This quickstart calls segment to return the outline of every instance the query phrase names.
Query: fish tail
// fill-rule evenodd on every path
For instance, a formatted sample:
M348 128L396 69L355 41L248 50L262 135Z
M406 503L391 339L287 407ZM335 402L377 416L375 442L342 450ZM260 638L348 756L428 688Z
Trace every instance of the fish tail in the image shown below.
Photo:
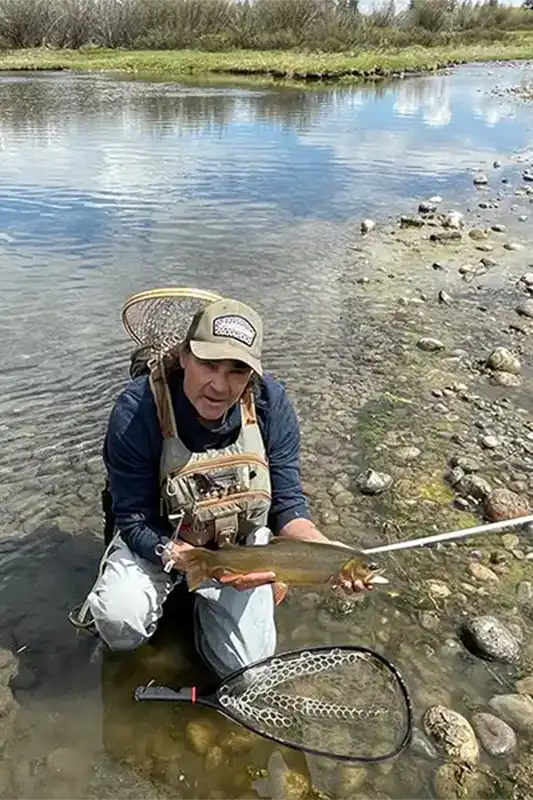
M189 591L193 591L198 588L203 581L210 577L210 573L215 565L215 554L211 551L200 548L196 548L182 554L181 558L185 565L185 573Z

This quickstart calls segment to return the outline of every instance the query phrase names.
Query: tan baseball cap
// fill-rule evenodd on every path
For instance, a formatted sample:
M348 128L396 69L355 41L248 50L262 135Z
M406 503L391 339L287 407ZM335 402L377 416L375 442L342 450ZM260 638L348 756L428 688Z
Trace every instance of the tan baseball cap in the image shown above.
M260 375L264 374L260 362L263 343L263 323L258 313L249 306L239 301L226 298L211 303L196 315L189 331L188 337L191 350L197 358L207 360L221 360L228 359L243 362Z

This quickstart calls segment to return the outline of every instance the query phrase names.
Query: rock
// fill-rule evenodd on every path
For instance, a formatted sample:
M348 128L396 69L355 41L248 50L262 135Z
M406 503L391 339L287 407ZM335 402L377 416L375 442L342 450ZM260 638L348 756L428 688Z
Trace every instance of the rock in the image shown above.
M529 675L519 680L516 684L516 688L519 693L528 695L533 696L533 675Z
M311 788L307 777L301 773L289 768L279 750L274 750L269 759L267 767L267 777L253 781L252 787L260 797L269 798L284 798L284 800L298 800L307 796Z
M462 213L455 210L450 211L442 216L441 221L442 226L447 228L458 229L463 226L464 222L464 216Z
M521 363L518 357L506 348L504 347L496 347L489 355L486 363L489 368L494 370L506 372L513 374L518 374L521 369Z
M515 310L519 315L524 316L528 318L533 318L533 299L525 299L518 304Z
M497 169L501 167L501 165L500 161L496 160L493 162L493 166L496 170Z
M466 474L475 473L481 469L481 464L474 459L470 457L466 456L453 456L450 460L450 464L455 467L462 469Z
M484 479L478 475L472 474L468 474L463 477L461 481L457 484L456 488L462 495L471 497L478 500L483 500L492 490L491 485Z
M491 569L484 565L478 562L472 562L467 566L472 576L478 580L486 582L487 581L499 582L499 578Z
M479 754L479 749L474 731L467 719L457 712L442 705L436 705L429 708L423 716L423 724L425 733L433 740L438 750L454 759L458 759L467 763L472 764L478 760Z
M517 602L521 605L533 605L533 583L527 581L523 581L518 584L517 589Z
M480 437L479 441L482 446L487 449L495 449L500 445L500 441L495 436L491 435L484 435Z
M529 272L522 275L521 280L522 281L528 286L533 286L533 272Z
M334 506L338 508L347 507L353 504L354 500L353 496L350 492L346 490L342 490L333 498L333 502Z
M426 580L425 584L430 595L435 598L443 599L448 597L451 595L451 591L447 585L443 582L438 580Z
M520 540L518 536L514 534L504 534L501 539L502 544L504 548L511 551L519 546Z
M209 772L218 769L222 766L224 759L224 753L221 747L217 745L209 747L206 753L204 761L204 769Z
M522 176L523 180L526 182L533 182L533 173L527 170L525 170Z
M432 267L435 271L436 270L446 271L447 267L439 262L433 262Z
M418 212L422 214L428 214L435 213L437 209L437 204L431 202L423 201L419 203Z
M521 244L513 242L507 242L502 246L506 249L510 251L518 251L524 249L524 246Z
M429 238L431 242L445 243L462 239L462 233L458 230L451 230L449 231L440 231L431 233Z
M360 474L356 480L356 484L362 493L374 495L379 494L387 490L392 484L392 477L386 473L382 473L369 469L365 472Z
M470 766L459 763L444 763L439 768L434 777L434 789L438 800L478 800L492 797L494 793L494 788L488 776L484 773L471 768Z
M520 386L522 382L521 376L507 372L497 371L492 374L490 381L495 385L507 387L513 387Z
M400 227L404 228L409 227L421 227L425 225L425 222L423 218L419 216L402 216L400 219Z
M498 233L502 233L506 232L507 228L504 224L496 223L498 224L494 224L491 226L491 230Z
M491 252L494 248L492 244L484 242L483 242L476 244L476 250L480 251L481 252Z
M373 220L369 219L366 219L361 222L361 231L364 235L370 232L374 229L376 224Z
M520 694L505 694L503 695L497 695L489 701L489 706L501 717L509 724L513 725L517 730L526 734L533 734L533 701L528 695Z
M440 341L430 337L422 337L417 343L417 347L422 350L428 352L434 352L444 349L444 344Z
M361 789L367 780L367 771L364 766L346 765L340 767L339 772L337 789L334 796L340 800L349 800L355 797L355 793Z
M497 757L509 755L517 746L516 735L510 725L492 714L480 713L472 714L472 725L480 742L489 755Z
M469 231L469 237L474 240L478 241L482 240L486 240L488 237L488 233L484 230L478 228L474 228Z
M421 452L419 448L412 446L408 446L404 447L401 447L395 450L395 454L398 459L403 462L409 462L415 460L420 456Z
M210 747L213 745L218 733L216 726L209 719L201 719L194 721L190 721L187 725L185 730L187 741L195 752L201 755L205 755Z
M474 176L473 183L477 186L484 186L488 184L488 180L487 176L481 173L479 174Z
M329 525L335 525L339 523L339 515L336 511L328 509L321 510L319 515L320 517L321 524L326 526Z
M480 258L480 262L483 266L487 268L487 269L490 268L498 266L498 262L496 261L492 258L485 256Z
M444 476L447 482L453 487L458 485L462 481L465 476L465 473L463 469L457 466L447 471Z
M419 618L421 627L425 630L432 631L437 631L440 625L440 621L439 617L435 612L431 611L421 611ZM431 590L429 594L432 594Z
M500 620L491 616L479 616L465 622L462 627L461 632L462 641L469 650L476 655L487 660L496 661L503 663L513 663L519 660L520 654L520 645L514 637Z
M505 488L496 488L486 497L484 505L484 512L486 517L492 521L497 521L516 518L529 515L530 511L527 499Z
M438 294L438 299L439 303L449 305L453 302L452 298L448 293L441 289Z

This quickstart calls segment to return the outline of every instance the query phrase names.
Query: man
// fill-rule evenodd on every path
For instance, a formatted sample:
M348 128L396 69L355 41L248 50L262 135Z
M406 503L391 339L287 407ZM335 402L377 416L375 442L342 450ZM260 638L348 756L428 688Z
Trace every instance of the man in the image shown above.
M326 540L313 524L301 484L299 460L299 430L296 414L283 386L262 370L263 324L257 312L242 302L224 298L208 305L196 315L181 346L152 364L150 375L134 378L119 395L110 417L104 449L112 505L118 531L105 565L87 599L97 633L112 650L134 649L152 636L162 615L164 600L183 577L186 552L195 546L216 547L222 540L246 545L266 543L270 534L298 539ZM208 664L220 677L246 664L272 655L276 649L275 604L282 599L284 588L273 573L257 572L241 576L223 574L216 580L206 580L195 594L195 645ZM345 591L362 591L363 584L343 581Z

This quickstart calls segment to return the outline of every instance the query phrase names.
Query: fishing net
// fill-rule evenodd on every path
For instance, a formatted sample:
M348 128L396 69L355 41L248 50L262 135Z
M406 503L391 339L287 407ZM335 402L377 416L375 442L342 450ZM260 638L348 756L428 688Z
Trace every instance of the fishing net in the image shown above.
M410 733L411 713L409 698L403 681L395 668L377 654L361 649L338 647L288 653L229 677L217 690L217 701L235 719L260 734L297 748L319 753L329 753L338 758L374 761L390 757L404 747Z
M137 344L145 346L155 353L161 353L181 342L184 338L195 314L208 304L222 298L220 294L195 288L171 287L140 292L127 299L122 310L122 323L127 333Z

